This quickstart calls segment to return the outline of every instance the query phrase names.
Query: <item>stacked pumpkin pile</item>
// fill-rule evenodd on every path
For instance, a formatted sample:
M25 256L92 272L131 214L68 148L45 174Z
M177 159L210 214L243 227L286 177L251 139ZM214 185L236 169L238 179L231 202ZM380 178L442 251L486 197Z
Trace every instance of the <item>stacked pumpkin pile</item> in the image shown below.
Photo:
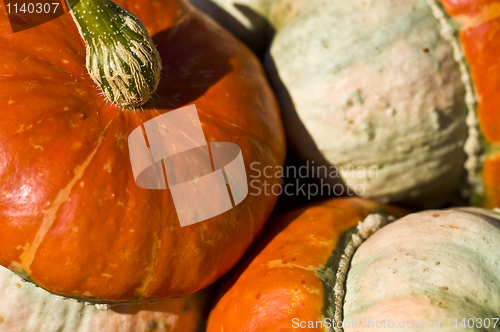
M500 65L500 1L496 0L193 0L194 4L212 16L218 24L183 0L69 0L71 12L36 27L13 33L10 25L33 27L32 17L0 4L0 99L5 115L0 121L0 223L2 230L0 249L0 303L0 331L293 331L301 328L313 331L456 330L495 331L500 328L500 257L496 250L500 241L500 169ZM189 226L180 226L172 189L154 190L139 187L131 163L128 136L145 122L194 103L207 142L233 142L240 147L248 181L259 194L251 194L225 212ZM292 210L289 199L265 188L281 184L281 179L265 171L285 165L285 133L291 150L303 162L328 167L377 168L377 177L356 176L356 172L344 172L342 178L320 179L347 188L364 187L363 198L330 198ZM278 199L286 214L269 218ZM208 197L214 188L202 183L196 189ZM206 151L190 161L198 165L207 155ZM162 173L168 174L168 163L161 161Z

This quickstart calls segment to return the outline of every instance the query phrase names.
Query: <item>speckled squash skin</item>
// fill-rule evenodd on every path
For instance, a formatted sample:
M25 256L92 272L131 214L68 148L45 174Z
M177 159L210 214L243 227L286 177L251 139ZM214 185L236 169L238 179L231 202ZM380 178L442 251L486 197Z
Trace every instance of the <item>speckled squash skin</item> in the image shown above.
M0 263L53 293L96 302L144 301L190 294L212 283L234 266L261 230L274 205L276 197L272 195L249 196L235 208L208 220L181 228L169 190L147 190L135 185L127 143L128 135L142 123L168 111L195 103L207 142L231 142L239 145L250 175L249 163L258 162L257 168L282 166L285 152L284 136L277 103L258 60L247 48L207 17L182 0L118 0L118 4L134 13L148 30L162 58L163 68L161 81L152 100L141 109L127 110L106 102L86 71L84 44L69 14L34 28L12 34L4 5L0 3L0 105L3 116L0 120L0 227L2 234L0 245Z
M445 211L434 210L409 215L381 229L360 246L354 255L347 280L344 313L345 321L355 321L361 318L374 321L392 321L399 325L399 321L424 322L423 328L405 326L404 331L432 331L437 329L429 327L431 322L441 321L439 331L458 331L464 328L460 326L463 319L473 318L475 327L467 330L476 331L498 331L499 325L494 328L492 318L500 317L500 261L497 250L500 244L500 213L478 208L459 208ZM386 328L354 327L346 328L345 332L366 331L393 331L386 323ZM489 328L480 329L478 319L489 318L491 323ZM454 325L454 318L458 318L458 327ZM447 321L450 317L451 327Z
M302 321L323 320L324 300L328 293L324 288L322 279L318 275L337 246L341 235L371 213L384 211L401 216L403 211L359 198L340 198L288 213L269 223L274 226L267 230L265 237L261 238L256 246L240 264L225 278L220 290L219 297L209 317L207 331L212 332L230 331L257 332L296 331L292 326L292 319L297 318ZM310 329L310 331L324 331L324 329Z
M464 319L490 318L490 327L486 329L473 327L472 331L495 331L492 319L500 316L500 261L496 250L500 244L500 212L477 208L458 208L450 210L433 210L408 215L391 223L377 231L357 248L348 266L347 279L343 286L345 293L341 310L343 322L348 322L343 331L435 331L429 324L441 319L441 330L458 331L463 327L449 328L445 319L458 319L458 325ZM335 295L333 286L338 279L339 263L331 265L331 257L344 253L342 234L369 213L385 211L401 216L403 212L356 199L336 199L285 215L276 221L278 228L260 243L224 282L220 297L209 317L208 332L235 331L334 331L315 322L333 318L331 314L337 309L331 300ZM425 321L425 326L400 329L396 327L389 328L388 322ZM362 319L378 322L386 321L386 329L365 325L347 325Z
M148 332L168 332L172 331L185 332L200 332L204 331L207 305L210 301L211 289L205 289L185 297L157 301L151 304L140 304L120 305L104 311L96 309L94 305L86 305L51 294L40 288L25 282L5 268L0 267L0 331L5 332Z
M465 83L450 41L443 38L439 24L426 0L343 1L331 0L192 0L196 5L206 11L258 52L264 43L270 49L265 59L267 71L278 94L289 139L299 155L318 164L361 167L378 166L378 174L369 178L346 173L342 179L349 185L363 184L366 189L365 196L381 200L402 201L430 206L443 204L464 180L464 143L467 136ZM500 131L499 100L500 75L497 63L500 50L498 43L500 13L498 0L441 0L442 11L459 34L458 49L465 57L465 67L471 78L467 78L473 90L473 112L477 111L483 142L475 138L474 147L469 149L477 167L472 167L472 173L480 172L479 181L473 181L472 203L489 208L500 206L499 153ZM276 31L273 39L262 33L262 29Z

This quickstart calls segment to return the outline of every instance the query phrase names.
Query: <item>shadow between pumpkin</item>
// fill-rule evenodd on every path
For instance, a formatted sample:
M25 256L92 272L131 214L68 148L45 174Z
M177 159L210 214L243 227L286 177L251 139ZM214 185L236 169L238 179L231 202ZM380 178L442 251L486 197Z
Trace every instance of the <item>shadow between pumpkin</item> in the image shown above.
M219 51L217 46L212 39L204 38L204 34L197 34L192 32L206 29L205 23L198 16L195 15L171 28L156 33L152 38L161 56L163 65L160 81L157 89L148 103L143 106L142 110L162 109L173 110L190 104L197 100L225 76L233 70L228 56ZM206 75L209 68L211 75Z
M190 2L201 11L207 13L212 17L222 26L242 41L261 59L263 59L266 51L275 33L274 29L267 19L249 7L245 5L234 3L234 7L250 22L252 28L248 28L226 11L215 3L209 0L191 0ZM261 31L259 38L255 38L256 31Z

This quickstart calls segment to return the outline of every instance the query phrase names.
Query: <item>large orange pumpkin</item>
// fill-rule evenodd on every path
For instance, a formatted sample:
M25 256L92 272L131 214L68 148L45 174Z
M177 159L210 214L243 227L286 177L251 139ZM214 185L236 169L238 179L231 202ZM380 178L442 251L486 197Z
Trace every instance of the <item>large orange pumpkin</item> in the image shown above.
M156 44L163 62L162 79L151 101L141 109L127 110L106 102L85 69L85 46L70 15L66 14L43 25L12 34L4 5L0 3L0 102L3 116L0 121L0 226L3 235L0 244L0 264L53 293L100 303L149 300L190 294L215 281L236 263L261 230L277 199L272 195L249 196L240 204L219 216L185 227L180 226L169 190L147 190L135 185L127 143L128 135L143 122L185 105L196 104L207 142L231 142L239 145L248 171L249 164L257 161L256 168L281 165L285 154L284 139L277 104L258 61L249 50L209 19L181 0L132 0L117 2L140 18ZM24 17L20 14L13 17L21 23Z

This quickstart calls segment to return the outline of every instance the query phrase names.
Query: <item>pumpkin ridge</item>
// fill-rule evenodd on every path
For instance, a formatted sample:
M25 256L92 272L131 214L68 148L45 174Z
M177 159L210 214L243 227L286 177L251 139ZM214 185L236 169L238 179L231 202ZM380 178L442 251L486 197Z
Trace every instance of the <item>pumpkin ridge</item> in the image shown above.
M104 141L105 134L107 129L114 120L111 120L101 134L97 142L97 145L94 149L81 165L77 165L75 175L63 190L61 189L54 200L53 200L51 205L48 209L43 211L45 215L39 230L30 246L20 255L22 268L29 276L30 272L30 267L34 259L34 257L38 248L43 241L46 235L50 230L57 216L60 207L67 201L72 190L78 181L83 177L85 170L90 163L97 152L97 151Z
M335 286L336 276L335 274L338 269L341 258L344 251L353 235L356 234L357 228L358 227L354 226L347 230L339 237L335 248L331 253L326 263L323 268L316 270L316 274L323 284L324 290L324 297L323 316L334 320L336 308Z
M469 66L456 31L450 23L451 19L442 6L435 0L426 0L434 16L438 21L441 27L440 33L443 38L450 43L453 49L454 60L459 65L459 69L461 73L461 79L465 89L465 101L467 109L466 122L468 130L467 138L463 147L466 155L466 160L464 166L467 173L467 188L462 191L463 197L470 196L469 190L472 189L479 194L484 191L482 177L480 176L481 162L481 155L483 151L481 142L482 136L479 126L479 122L477 114L477 99L471 75Z
M354 226L345 231L339 238L335 247L323 268L316 270L316 274L322 282L325 289L323 315L331 319L336 323L333 328L335 332L343 332L343 328L338 326L338 323L342 321L343 317L343 305L345 293L345 284L350 267L351 260L357 248L367 239L382 227L390 220L395 219L390 216L387 217L381 214L370 214L364 220L359 222L357 226ZM336 272L334 279L333 271L336 267Z

